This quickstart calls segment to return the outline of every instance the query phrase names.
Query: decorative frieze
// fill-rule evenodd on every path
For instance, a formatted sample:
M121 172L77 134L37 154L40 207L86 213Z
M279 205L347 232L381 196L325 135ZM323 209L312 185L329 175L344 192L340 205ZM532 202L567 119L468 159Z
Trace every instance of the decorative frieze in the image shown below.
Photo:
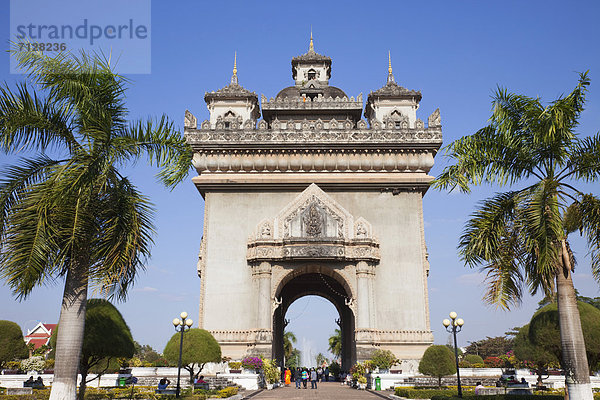
M209 331L220 344L241 344L270 343L272 342L272 330L256 329L258 330L211 330Z
M261 104L263 110L288 110L292 109L299 110L311 110L334 109L362 109L363 105L363 99L362 94L358 94L356 101L354 97L326 97L319 95L312 100L301 96L295 97L271 98L268 100L266 96L261 95Z
M376 262L380 260L379 245L371 239L360 241L351 241L339 243L320 241L315 243L290 241L291 242L277 241L266 241L248 243L247 258L249 262L254 263L266 260L338 260L357 261L362 260Z
M199 173L259 173L282 172L340 172L344 173L367 172L429 172L434 162L434 152L423 149L406 150L402 149L384 150L371 149L357 150L347 150L343 149L335 150L307 149L302 150L282 149L267 150L257 149L239 150L235 149L229 150L221 148L196 151L193 161L195 167Z
M386 124L374 123L374 127L368 128L365 121L360 121L355 125L349 120L338 121L334 119L328 122L316 121L273 121L274 126L270 129L264 119L259 122L256 129L241 127L239 124L237 129L209 129L211 123L203 122L200 129L185 128L185 137L189 144L193 146L205 145L213 142L238 143L295 143L316 142L333 143L341 141L349 143L377 142L386 143L390 142L425 143L437 143L441 144L442 138L441 126L432 126L425 128L419 119L415 124L418 128L408 127L406 122L397 127L394 123ZM429 122L437 123L437 119Z

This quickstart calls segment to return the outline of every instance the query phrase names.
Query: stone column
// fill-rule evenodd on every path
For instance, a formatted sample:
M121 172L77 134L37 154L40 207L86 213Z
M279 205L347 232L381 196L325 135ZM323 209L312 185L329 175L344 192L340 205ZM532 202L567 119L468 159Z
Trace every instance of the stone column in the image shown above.
M271 295L271 263L264 261L253 268L253 276L258 280L257 328L260 330L266 330L270 331L272 322L271 317L272 306Z
M355 330L356 350L357 361L363 361L371 358L375 343L374 332L375 328L374 323L374 306L372 302L373 294L372 278L374 274L374 266L365 261L359 261L356 266L357 289L356 310L356 326Z
M358 330L362 330L372 328L370 325L370 316L371 312L370 307L370 299L371 295L370 291L371 287L369 283L370 268L366 261L359 261L356 267L357 289L357 305L356 328Z
M259 264L252 267L252 275L258 282L256 318L256 335L254 341L254 353L262 355L272 359L272 343L273 337L272 318L273 304L271 300L271 263L264 261Z

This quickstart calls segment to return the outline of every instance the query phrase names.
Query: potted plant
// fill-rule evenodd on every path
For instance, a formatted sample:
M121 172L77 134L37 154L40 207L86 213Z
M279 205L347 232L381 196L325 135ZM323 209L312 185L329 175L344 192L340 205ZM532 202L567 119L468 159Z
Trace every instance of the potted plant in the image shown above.
M276 361L268 359L263 359L263 369L268 390L272 389L277 386L280 377L280 373L279 369L276 365Z
M245 357L241 362L241 366L243 369L245 373L256 373L256 371L261 369L263 366L263 361L261 358L257 357Z
M230 361L229 363L228 361L229 373L241 373L242 363L243 362L238 362Z
M383 350L379 349L374 352L371 361L371 367L378 369L378 373L384 374L389 373L390 368L394 365L398 363L399 361L395 356L390 350Z
M358 381L359 389L363 390L366 389L367 380L365 376L360 376L357 381Z

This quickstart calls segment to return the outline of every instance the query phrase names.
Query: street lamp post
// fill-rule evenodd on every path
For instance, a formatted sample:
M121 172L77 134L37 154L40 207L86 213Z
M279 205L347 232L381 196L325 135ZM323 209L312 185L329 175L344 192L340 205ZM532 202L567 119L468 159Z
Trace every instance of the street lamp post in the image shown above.
M193 323L192 319L187 318L188 316L187 312L182 312L180 315L181 319L175 318L172 322L177 332L181 332L180 340L180 344L178 364L178 371L176 393L176 398L180 398L180 373L182 361L183 339L183 335L185 331L190 329Z
M461 385L459 368L457 340L456 336L457 332L460 332L464 324L464 320L460 318L457 318L457 313L453 311L448 315L452 320L446 319L443 320L443 324L447 331L453 334L454 344L455 358L457 373L458 397L462 398L462 389Z

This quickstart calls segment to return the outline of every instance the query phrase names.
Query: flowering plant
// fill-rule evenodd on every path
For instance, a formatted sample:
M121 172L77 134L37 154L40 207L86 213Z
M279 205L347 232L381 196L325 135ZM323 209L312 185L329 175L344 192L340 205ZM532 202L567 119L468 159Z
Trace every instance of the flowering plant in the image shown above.
M502 367L504 364L503 359L502 361L499 357L489 356L491 357L487 357L484 361L484 363L486 367L497 368Z
M261 358L257 357L247 357L242 360L241 365L243 368L248 369L259 369L263 367L263 361Z

